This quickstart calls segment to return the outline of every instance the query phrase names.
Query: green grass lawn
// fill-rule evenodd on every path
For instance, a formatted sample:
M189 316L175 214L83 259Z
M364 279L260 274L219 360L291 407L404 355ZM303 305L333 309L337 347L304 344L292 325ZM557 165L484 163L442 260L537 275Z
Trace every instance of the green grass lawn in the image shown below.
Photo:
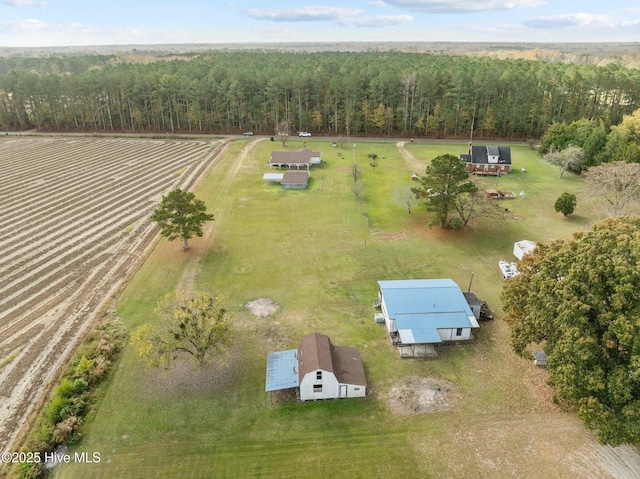
M565 218L553 211L553 203L562 192L578 193L581 179L568 173L560 180L555 168L540 161L536 153L523 146L512 146L514 172L504 178L487 180L488 187L524 192L524 196L502 202L512 218L496 224L481 222L475 228L458 232L429 228L423 206L415 205L412 215L395 197L397 189L409 187L411 173L392 142L360 142L354 152L363 173L363 192L357 199L351 190L350 166L354 150L332 147L330 141L308 140L307 147L322 151L326 164L312 170L308 190L292 191L261 181L271 149L280 149L279 143L262 142L252 149L239 167L237 175L230 175L230 169L248 140L235 142L196 192L216 214L212 242L197 264L195 284L208 285L226 296L235 317L238 341L224 365L203 372L182 364L169 372L148 369L129 347L77 451L101 452L100 464L70 464L59 467L55 477L73 478L320 477L568 477L562 458L590 435L571 414L539 400L531 386L546 388L529 362L515 357L509 350L507 327L499 320L482 324L473 343L445 348L437 360L401 360L385 335L384 326L374 323L371 305L377 294L377 279L451 277L465 290L474 272L473 290L498 311L502 280L496 263L501 258L512 260L513 242L524 238L545 243L590 226L595 214L578 203L575 217ZM270 404L263 387L267 352L296 347L301 336L316 331L328 334L336 345L359 346L367 374L370 395L362 400ZM190 261L178 244L162 240L120 297L117 311L130 329L155 320L154 309L159 298L176 287ZM393 415L384 400L391 386L408 375L448 379L458 387L461 399L452 411L408 416ZM406 144L415 156L426 161L442 153L460 154L466 145ZM281 309L266 319L252 316L243 305L262 296L273 299ZM550 431L545 447L535 444L535 435ZM378 153L378 168L369 167L368 153ZM290 141L287 150L302 147L302 141ZM195 238L191 241L194 251L206 240Z

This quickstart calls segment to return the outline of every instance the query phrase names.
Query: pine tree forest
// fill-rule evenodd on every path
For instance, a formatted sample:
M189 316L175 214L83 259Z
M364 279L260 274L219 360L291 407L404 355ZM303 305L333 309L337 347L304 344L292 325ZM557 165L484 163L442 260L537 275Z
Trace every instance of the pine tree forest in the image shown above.
M7 131L108 132L187 133L240 133L248 131L272 136L279 125L285 125L293 132L304 130L314 134L340 136L395 136L438 138L488 138L519 139L540 138L551 123L570 123L583 118L597 120L607 127L621 123L622 117L640 108L640 71L611 63L605 66L553 63L529 60L394 52L327 52L317 53L230 51L214 51L194 54L173 55L140 61L116 55L82 55L45 58L0 58L0 129Z

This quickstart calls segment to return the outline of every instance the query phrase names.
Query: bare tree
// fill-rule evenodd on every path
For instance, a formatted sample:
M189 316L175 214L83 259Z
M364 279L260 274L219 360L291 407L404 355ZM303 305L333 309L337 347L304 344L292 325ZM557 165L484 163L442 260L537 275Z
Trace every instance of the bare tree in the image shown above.
M362 174L363 174L358 165L356 162L353 162L351 166L351 170L350 175L355 185L356 184L357 184L360 179L362 178Z
M591 197L602 197L606 202L605 213L611 217L618 217L623 215L630 204L631 203L640 199L640 164L636 163L616 162L612 162L589 168L583 175L587 186L587 194Z
M412 212L412 208L416 200L415 196L410 187L409 186L397 189L395 193L395 198L397 202L407 208L408 213L411 214Z
M407 131L408 126L412 126L413 116L414 95L416 86L417 74L416 72L412 72L403 78L402 83L402 90L404 98L403 127L403 131Z
M562 178L565 171L569 170L576 171L580 171L584 163L585 156L582 148L571 145L560 151L555 151L553 150L543 156L543 159L559 167L559 177Z
M289 132L289 128L287 122L283 120L277 125L276 130L276 134L282 143L282 147L286 147L286 143L288 139L289 135L288 130Z
M462 227L473 223L480 217L488 218L493 221L501 221L506 219L506 215L508 208L503 207L502 203L498 204L493 200L486 197L483 192L483 186L487 186L480 180L475 180L474 183L478 186L478 190L458 195L454 201L453 205L462 223Z

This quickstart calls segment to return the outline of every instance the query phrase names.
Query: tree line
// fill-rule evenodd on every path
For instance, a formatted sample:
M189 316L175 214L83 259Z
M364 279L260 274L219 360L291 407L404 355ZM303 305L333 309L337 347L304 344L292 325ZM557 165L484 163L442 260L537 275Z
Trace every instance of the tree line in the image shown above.
M240 133L246 131L273 135L277 126L285 123L292 131L303 130L329 135L397 135L437 138L540 138L550 124L573 122L583 118L600 121L608 128L640 106L640 71L611 64L606 66L554 64L544 62L396 52L324 52L320 53L218 51L154 59L138 63L125 61L117 57L98 56L20 60L0 59L0 129L13 130L187 133Z

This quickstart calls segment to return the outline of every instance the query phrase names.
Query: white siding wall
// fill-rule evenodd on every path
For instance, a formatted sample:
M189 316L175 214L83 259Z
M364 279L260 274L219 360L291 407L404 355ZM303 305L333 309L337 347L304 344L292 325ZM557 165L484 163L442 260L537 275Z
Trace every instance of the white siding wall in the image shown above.
M438 329L438 333L442 341L453 341L468 340L472 338L471 332L471 328L462 328L462 333L460 336L456 336L457 328L451 329Z
M349 398L360 397L365 397L366 393L366 388L365 386L355 385L347 385L347 397Z
M300 392L300 398L302 401L320 399L339 398L339 384L335 375L331 372L320 370L307 373L301 381L299 386ZM319 385L322 385L322 392L314 392L314 385ZM322 371L322 379L317 381L317 372Z
M381 301L381 308L382 312L384 315L385 319L385 323L387 327L389 333L397 332L397 328L395 319L389 318L389 316L384 299L385 298L381 295L382 300Z

